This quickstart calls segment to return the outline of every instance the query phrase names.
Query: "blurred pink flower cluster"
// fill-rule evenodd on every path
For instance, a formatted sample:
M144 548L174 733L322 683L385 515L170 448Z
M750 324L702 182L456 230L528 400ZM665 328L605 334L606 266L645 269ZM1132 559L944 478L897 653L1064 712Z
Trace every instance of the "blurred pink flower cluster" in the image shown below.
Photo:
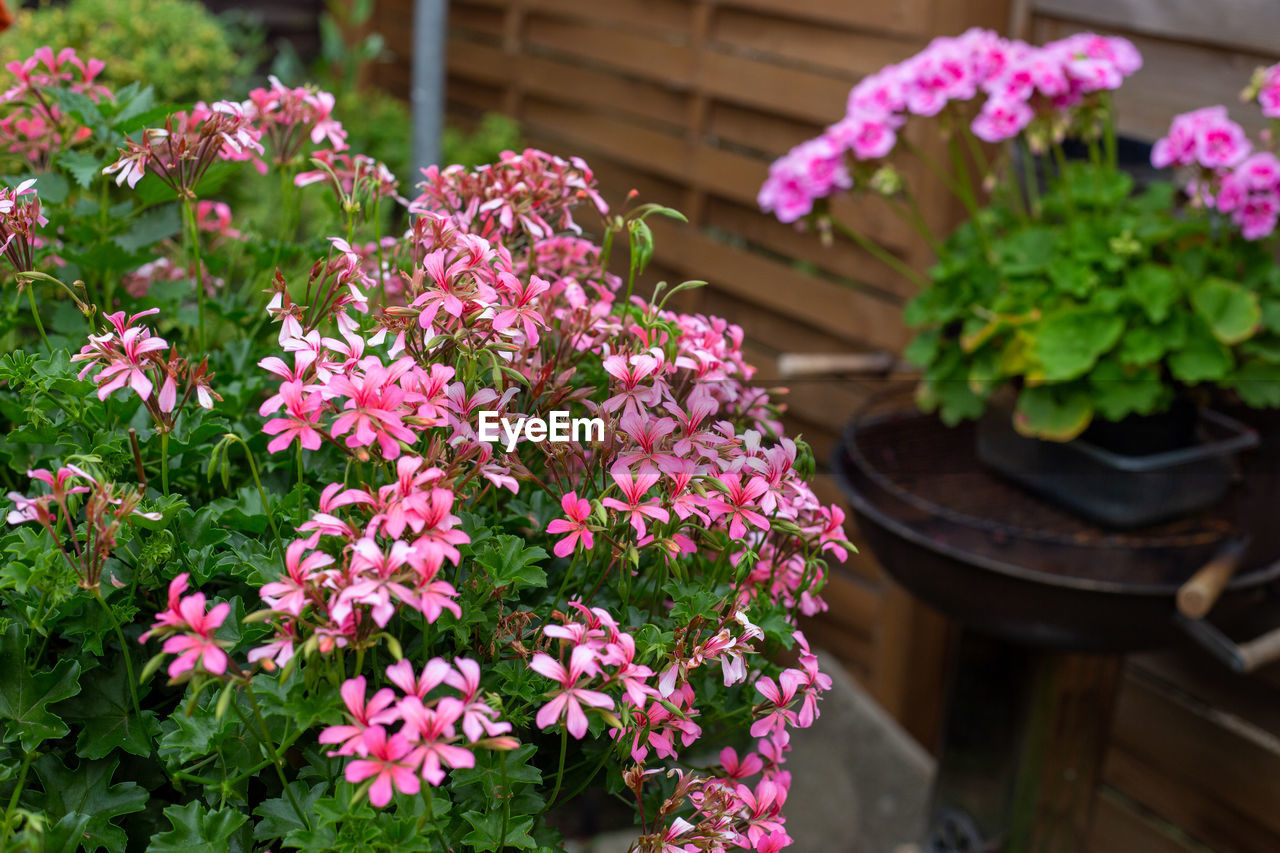
M1069 111L1087 104L1088 95L1117 89L1123 80L1141 67L1141 57L1131 43L1122 38L1082 33L1040 46L1003 38L990 30L973 29L957 37L937 38L918 54L866 77L850 91L846 116L816 138L802 143L774 162L757 198L760 207L784 222L795 222L810 213L816 200L853 187L850 164L884 159L896 147L900 130L910 116L932 117L944 112L950 105L984 97L983 105L969 125L973 135L990 143L1010 139L1028 129L1036 119L1058 120Z
M90 138L93 131L70 118L58 104L50 101L44 90L48 88L63 88L96 101L113 98L110 90L95 82L105 63L95 58L82 60L73 48L64 48L55 54L51 47L45 46L38 49L26 60L8 62L5 67L16 79L16 83L0 95L0 104L16 105L0 121L0 131L8 141L8 151L22 155L38 168L47 168L50 153L62 149L64 142L74 144Z
M1229 117L1226 106L1214 105L1178 115L1172 121L1167 135L1153 144L1151 164L1158 168L1180 167L1185 173L1187 191L1196 202L1229 217L1247 240L1259 240L1271 235L1280 221L1280 162L1272 150L1276 141L1269 131L1261 135L1259 151L1242 127ZM1245 100L1256 100L1264 117L1280 118L1280 63L1258 71L1245 94Z

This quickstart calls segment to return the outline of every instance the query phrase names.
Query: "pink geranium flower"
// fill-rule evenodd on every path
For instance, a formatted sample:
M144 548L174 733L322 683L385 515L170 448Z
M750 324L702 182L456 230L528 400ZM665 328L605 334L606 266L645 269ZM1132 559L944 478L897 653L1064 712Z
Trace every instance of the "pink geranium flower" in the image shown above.
M540 729L544 729L563 721L568 732L576 739L580 739L587 733L588 723L583 706L607 709L614 708L613 700L605 694L579 686L579 681L598 671L594 652L586 646L577 646L571 653L568 668L547 654L540 652L535 654L529 665L534 671L556 682L560 688L551 700L538 711L535 722Z
M346 767L345 778L354 785L371 777L375 779L369 790L370 803L381 808L389 803L395 791L410 795L417 794L420 789L420 780L413 762L404 760L414 748L404 734L397 733L388 738L385 730L380 726L372 726L364 731L361 737L362 754L368 757L351 761Z
M593 535L587 523L591 515L591 506L589 501L578 497L576 493L572 491L562 496L561 503L567 519L554 519L547 525L547 532L551 534L568 533L569 535L559 540L553 548L555 555L559 557L567 557L581 543L585 550L590 551L594 544Z

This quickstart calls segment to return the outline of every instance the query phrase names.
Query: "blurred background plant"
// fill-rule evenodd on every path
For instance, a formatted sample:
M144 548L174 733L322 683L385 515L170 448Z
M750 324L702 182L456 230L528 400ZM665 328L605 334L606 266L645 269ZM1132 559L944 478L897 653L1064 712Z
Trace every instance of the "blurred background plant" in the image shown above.
M64 4L43 3L15 11L15 23L0 39L0 63L24 59L41 46L73 47L82 55L108 59L102 82L115 89L140 79L153 86L159 100L176 104L219 98L253 71L252 56L243 56L235 49L229 29L197 0L72 0Z

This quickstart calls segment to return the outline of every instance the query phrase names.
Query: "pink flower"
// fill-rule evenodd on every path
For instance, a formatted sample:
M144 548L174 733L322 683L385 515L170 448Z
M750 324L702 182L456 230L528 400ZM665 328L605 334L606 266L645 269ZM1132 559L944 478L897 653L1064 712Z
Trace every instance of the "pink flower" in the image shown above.
M1034 112L1028 104L1019 100L998 100L992 97L984 105L980 113L972 122L971 129L976 136L988 142L995 143L1014 137L1026 127L1034 117Z
M356 784L374 776L374 781L369 790L370 803L378 807L387 806L395 791L410 795L417 794L420 789L420 780L414 764L404 760L414 748L404 734L397 733L388 738L382 726L372 726L364 731L361 737L362 753L366 758L351 761L346 767L345 774L347 781Z
M1280 118L1280 63L1267 68L1262 72L1258 94L1258 100L1263 115L1269 118Z
M558 541L553 549L556 557L567 557L581 543L586 551L590 551L594 544L593 535L587 523L591 515L591 506L589 501L578 498L576 492L571 491L562 497L561 504L567 519L554 519L547 525L547 532L551 534L569 533L569 535Z
M398 720L398 714L392 706L395 701L394 692L388 688L382 688L366 703L366 682L364 676L358 676L344 682L339 690L353 723L349 725L328 726L318 737L321 744L340 744L339 749L328 754L335 756L366 754L370 744L364 739L365 731Z
M194 668L198 662L205 672L221 676L226 670L229 658L213 637L214 630L220 626L230 611L230 604L224 602L216 605L206 614L206 600L203 593L196 593L181 600L178 609L186 633L168 637L162 648L163 653L179 654L169 665L168 672L171 678L176 678Z
M768 483L761 477L752 477L747 483L743 484L740 476L736 474L721 476L718 481L724 488L725 496L709 498L706 505L717 516L729 516L729 536L740 540L746 533L746 522L759 529L767 531L770 527L769 521L755 509L760 498L768 492Z
M496 737L511 731L512 727L510 723L497 720L497 711L487 703L478 699L480 688L480 668L476 661L466 658L457 658L454 662L455 669L449 671L445 676L446 683L458 690L462 695L462 728L469 742L475 743L483 736Z
M827 129L825 136L842 149L852 151L857 160L872 160L887 156L895 146L897 138L896 129L901 121L887 114L859 110L850 114ZM851 182L847 185L839 188L847 189Z
M609 709L614 707L613 700L605 694L578 686L579 680L597 671L595 653L587 646L578 646L571 652L569 665L567 669L559 662L545 653L536 653L528 666L536 672L558 683L561 689L539 710L535 722L541 730L563 721L570 735L579 740L587 734L588 722L582 706Z
M804 682L804 677L801 672L793 669L787 669L781 673L776 683L770 677L762 677L755 682L756 690L769 702L769 711L753 724L750 731L753 737L762 737L769 733L784 730L786 726L796 724L796 714L787 708Z
M622 464L615 464L610 471L610 475L625 497L627 501L620 501L614 498L604 498L601 502L604 507L618 510L626 513L638 537L643 538L646 534L645 517L665 523L669 520L669 513L661 507L656 499L643 503L643 496L658 482L660 475L658 471L650 466L643 466L633 475L630 469Z

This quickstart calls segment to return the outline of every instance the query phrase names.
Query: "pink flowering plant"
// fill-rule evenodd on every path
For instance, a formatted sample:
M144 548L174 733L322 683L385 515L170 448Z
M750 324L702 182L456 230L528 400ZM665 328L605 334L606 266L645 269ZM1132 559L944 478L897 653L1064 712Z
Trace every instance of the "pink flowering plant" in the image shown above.
M1280 274L1274 261L1280 169L1271 133L1253 142L1219 105L1177 117L1151 153L1152 165L1177 171L1136 191L1133 179L1119 168L1112 94L1142 64L1141 56L1126 39L1081 33L1039 47L976 28L955 38L939 38L918 54L866 77L851 90L845 117L776 161L759 195L760 206L783 220L849 238L920 287L904 317L918 331L905 355L923 369L917 402L950 423L980 415L994 395L1013 395L1013 424L1024 435L1069 441L1098 419L1114 421L1164 411L1180 398L1235 396L1250 406L1280 406ZM938 261L924 276L833 214L829 199L842 192L880 197L922 235ZM902 165L912 159L956 195L969 218L944 241L932 234ZM1280 70L1261 70L1246 95L1269 117L1280 116ZM930 122L941 138L946 163L903 133L908 122Z
M21 153L0 205L5 255L27 304L4 299L0 369L0 472L10 501L0 552L0 850L555 850L583 792L605 790L632 813L638 851L778 850L790 844L785 818L791 733L812 724L829 685L796 620L821 611L826 558L848 559L841 510L820 503L805 481L813 465L807 446L782 434L778 408L743 357L742 330L715 317L678 312L669 297L697 283L647 288L640 279L653 248L647 218L678 213L647 204L610 210L585 163L527 149L480 168L430 167L410 192L383 166L352 150L326 93L272 82L244 98L179 109L156 105L145 87L112 92L91 84L98 63L46 52L9 70L18 78L5 101L59 123L36 159ZM565 441L492 439L485 417L516 423L561 411L600 425ZM241 185L282 188L283 208L267 223L238 218L219 191ZM312 194L324 215L300 217L300 193Z

